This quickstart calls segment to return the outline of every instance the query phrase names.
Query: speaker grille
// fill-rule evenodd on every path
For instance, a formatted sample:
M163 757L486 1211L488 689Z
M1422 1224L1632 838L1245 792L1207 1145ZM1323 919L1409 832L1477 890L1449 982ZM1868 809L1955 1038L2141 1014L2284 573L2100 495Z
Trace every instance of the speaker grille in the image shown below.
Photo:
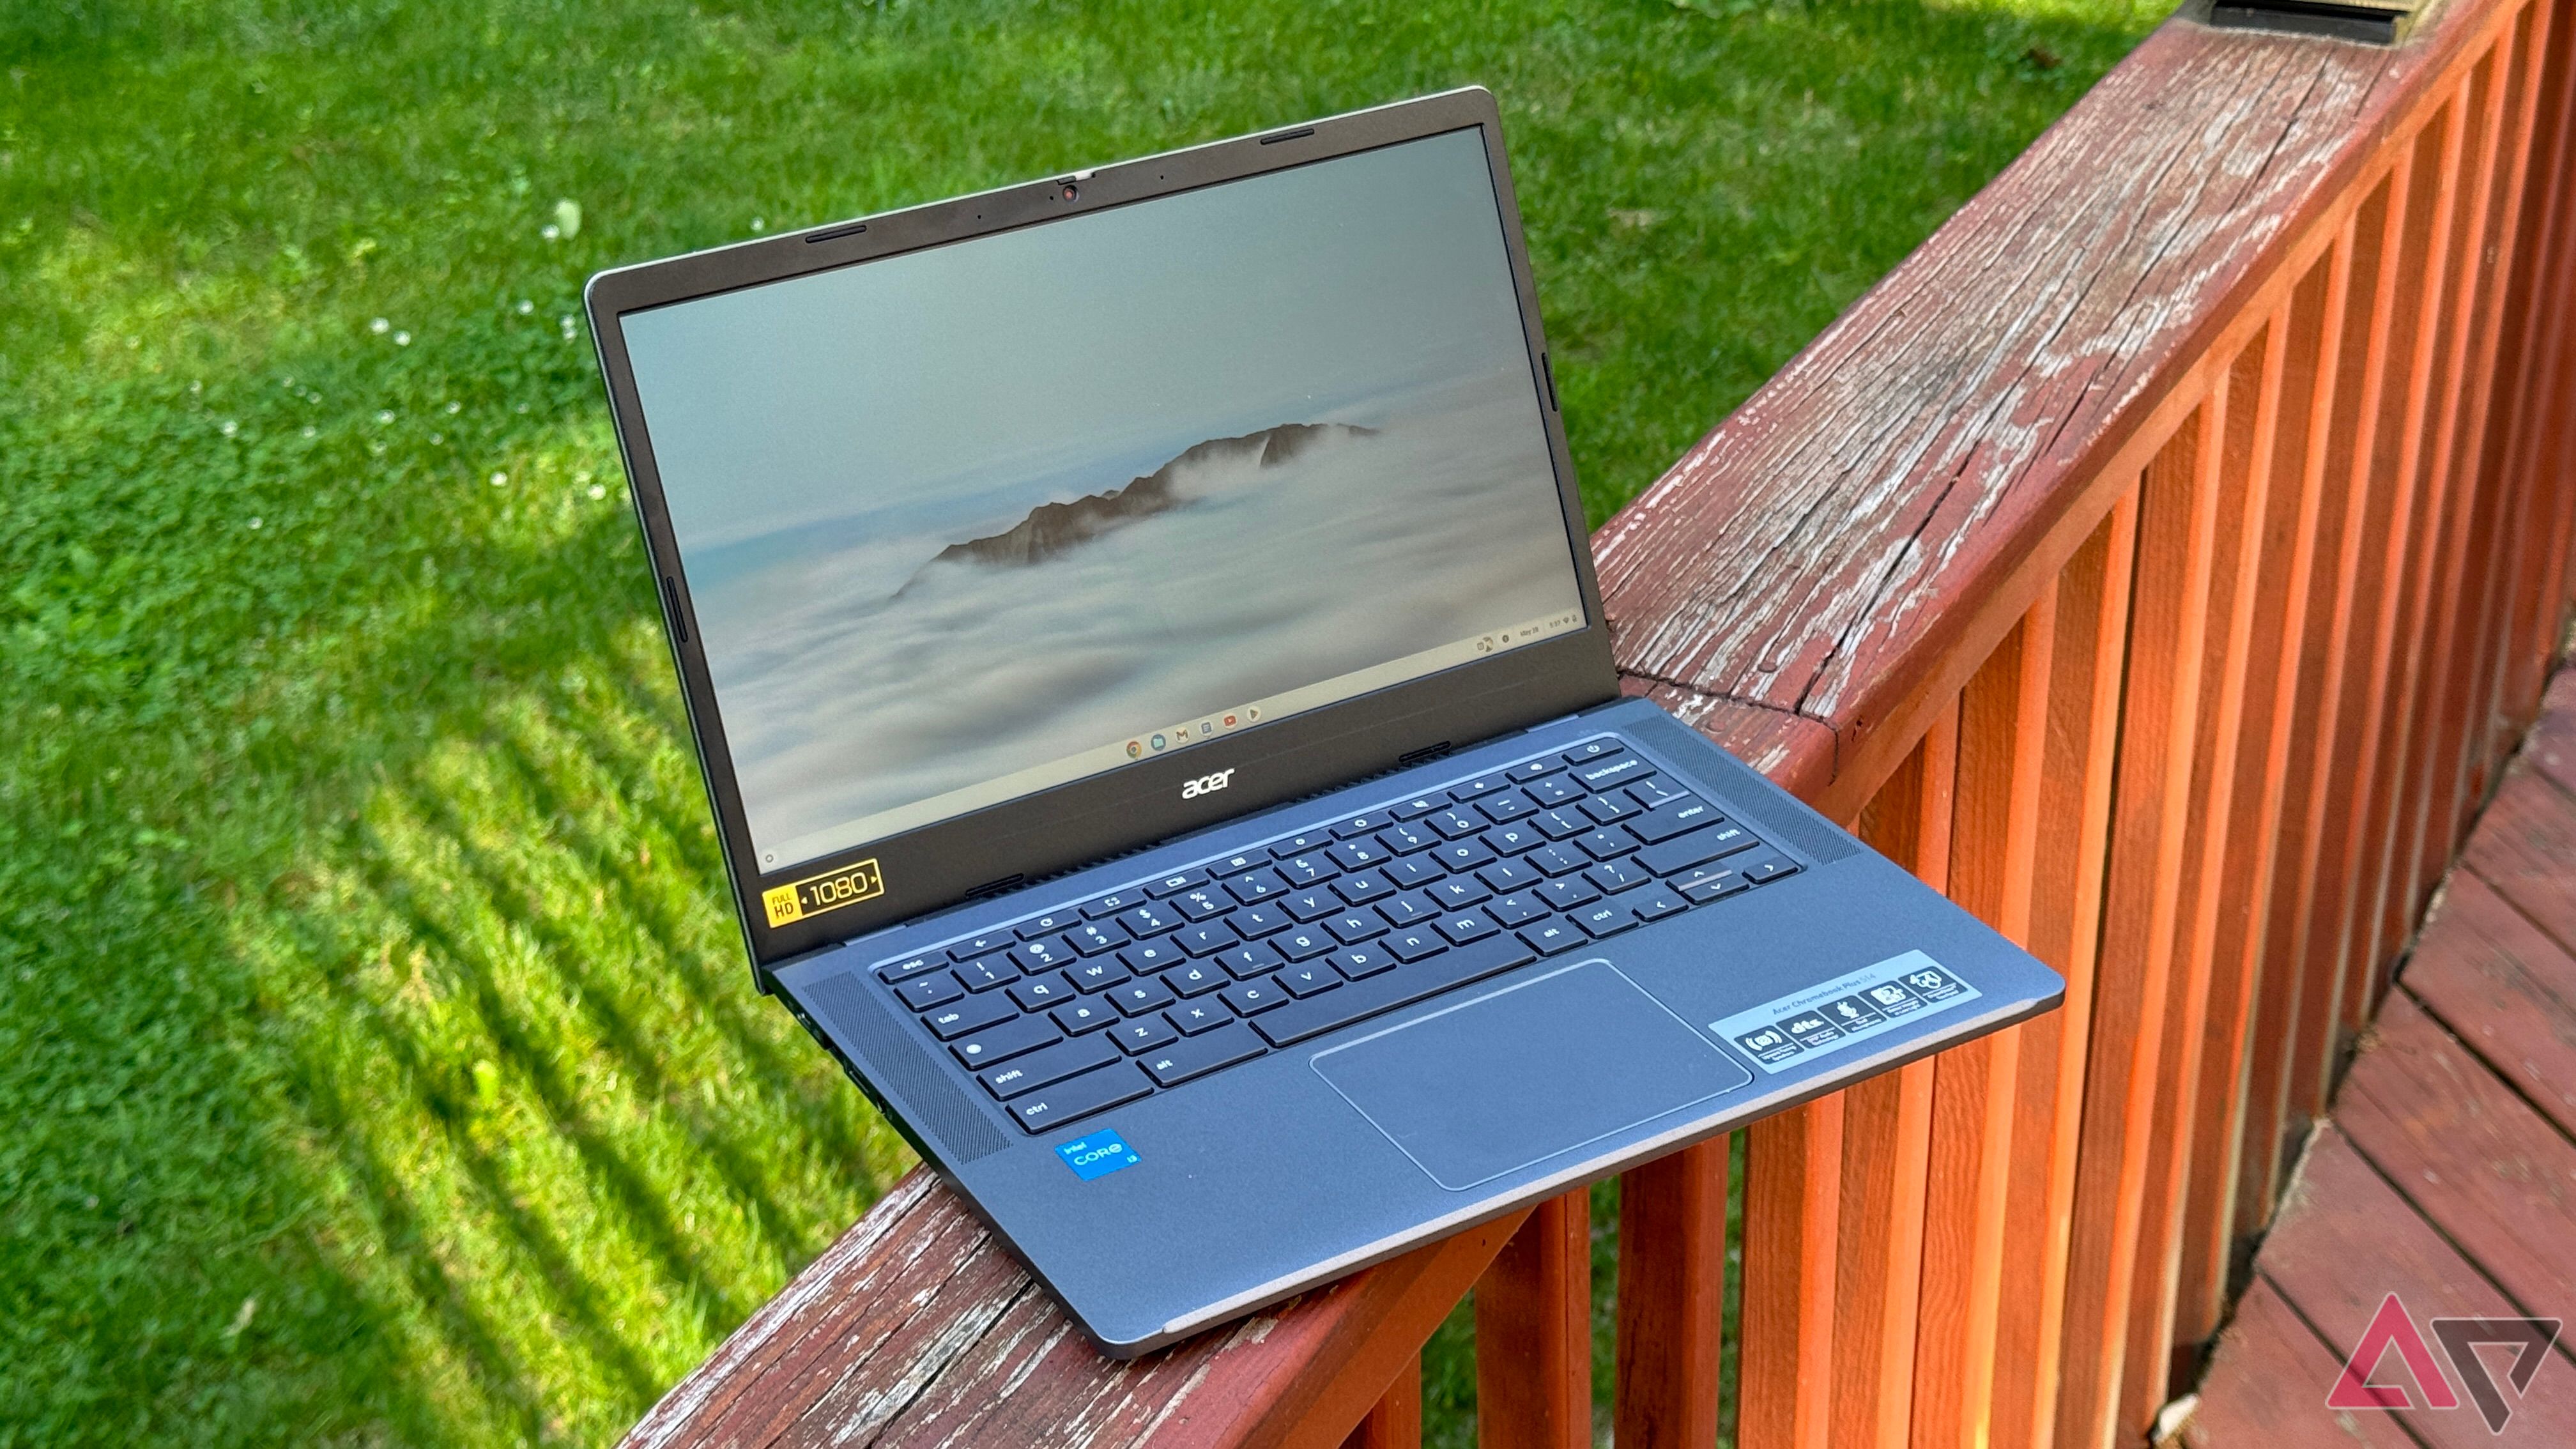
M962 1164L1001 1150L1007 1144L988 1117L957 1089L949 1075L923 1051L906 1024L893 1017L856 973L843 973L815 984L805 993L831 1027L867 1065L878 1089L905 1112L909 1123L943 1148L952 1162Z

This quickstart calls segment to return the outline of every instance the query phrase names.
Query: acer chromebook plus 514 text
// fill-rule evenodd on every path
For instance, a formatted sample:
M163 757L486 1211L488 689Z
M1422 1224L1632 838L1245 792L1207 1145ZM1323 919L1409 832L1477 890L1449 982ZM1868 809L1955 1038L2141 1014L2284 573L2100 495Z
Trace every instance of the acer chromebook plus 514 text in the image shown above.
M754 970L1110 1353L1143 1352L1379 1259L2054 1005L2063 983L2044 967L1616 681L1491 96L1473 89L601 274L587 292L603 370Z

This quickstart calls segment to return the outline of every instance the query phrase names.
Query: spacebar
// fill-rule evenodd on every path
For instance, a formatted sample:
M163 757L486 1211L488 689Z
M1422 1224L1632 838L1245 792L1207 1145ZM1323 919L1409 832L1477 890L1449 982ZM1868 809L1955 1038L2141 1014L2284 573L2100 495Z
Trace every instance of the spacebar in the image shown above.
M1295 1001L1253 1019L1252 1025L1275 1046L1283 1047L1390 1009L1413 1003L1468 982L1534 961L1538 954L1507 933L1469 944L1380 976Z

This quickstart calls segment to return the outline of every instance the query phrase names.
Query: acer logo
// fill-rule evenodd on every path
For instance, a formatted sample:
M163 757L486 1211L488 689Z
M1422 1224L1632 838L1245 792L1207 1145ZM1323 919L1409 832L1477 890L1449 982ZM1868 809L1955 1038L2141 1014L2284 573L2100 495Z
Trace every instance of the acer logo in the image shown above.
M1181 792L1183 800L1190 799L1221 790L1228 786L1234 767L1185 782Z

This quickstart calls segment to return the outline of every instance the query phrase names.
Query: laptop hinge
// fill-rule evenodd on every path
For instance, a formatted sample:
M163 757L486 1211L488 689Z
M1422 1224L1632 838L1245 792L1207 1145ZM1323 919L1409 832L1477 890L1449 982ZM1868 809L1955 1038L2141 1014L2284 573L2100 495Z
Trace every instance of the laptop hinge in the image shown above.
M1446 740L1399 755L1397 769L1407 768L1444 757L1452 752L1452 743Z

